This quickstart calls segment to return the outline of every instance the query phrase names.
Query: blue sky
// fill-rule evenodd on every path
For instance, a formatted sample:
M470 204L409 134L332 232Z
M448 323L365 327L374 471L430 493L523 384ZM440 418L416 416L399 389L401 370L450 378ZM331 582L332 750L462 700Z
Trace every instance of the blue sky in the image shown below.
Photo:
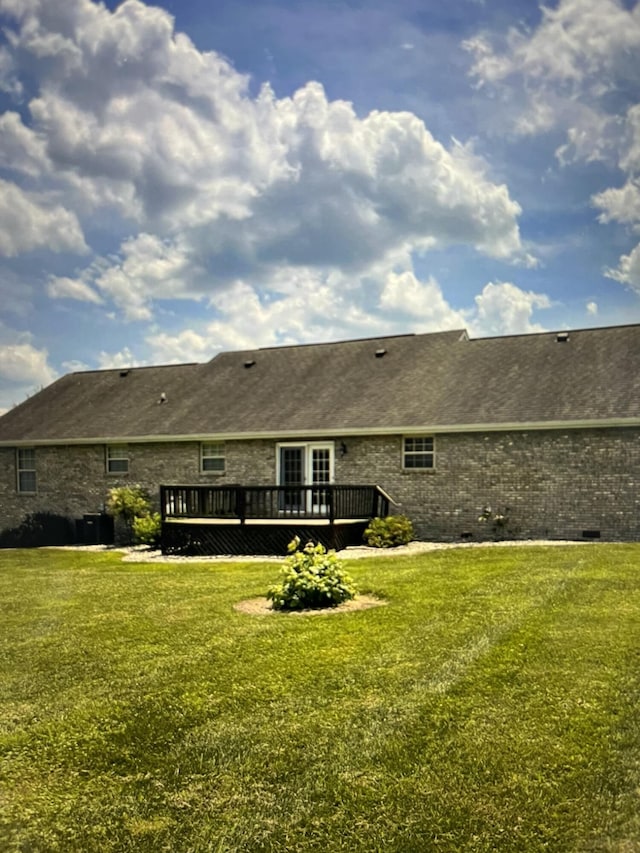
M379 0L375 2L261 2L246 0L166 0L156 7L133 0L101 4L86 0L0 0L0 412L70 370L208 360L221 350L466 327L474 337L640 322L640 3L611 0L560 0L545 7L515 0Z

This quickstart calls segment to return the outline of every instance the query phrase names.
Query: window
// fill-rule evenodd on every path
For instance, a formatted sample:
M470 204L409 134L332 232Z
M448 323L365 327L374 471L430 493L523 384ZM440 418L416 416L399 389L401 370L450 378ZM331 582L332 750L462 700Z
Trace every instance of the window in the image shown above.
M25 448L17 450L17 481L18 491L22 493L36 493L36 472L35 449L31 448Z
M125 445L111 445L107 447L107 472L111 474L119 474L128 473L129 469L129 460L128 447Z
M408 437L404 439L403 458L403 467L406 469L434 469L434 441L433 437Z
M217 442L213 443L201 444L201 472L207 472L219 473L221 474L225 472L225 446L223 442Z

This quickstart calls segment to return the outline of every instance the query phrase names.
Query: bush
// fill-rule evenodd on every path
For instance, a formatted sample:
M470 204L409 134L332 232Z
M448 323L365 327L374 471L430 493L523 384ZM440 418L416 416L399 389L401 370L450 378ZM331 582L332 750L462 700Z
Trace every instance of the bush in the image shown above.
M32 514L28 514L17 527L5 529L0 534L0 548L25 548L72 544L75 540L75 530L71 522L67 517L45 512L37 512Z
M107 501L107 511L113 516L122 520L127 530L129 543L134 540L134 521L151 515L151 502L148 492L139 485L115 487L109 490Z
M134 539L136 543L146 545L156 549L160 546L161 528L161 517L159 513L152 513L148 515L134 518L132 527Z
M415 537L411 521L406 516L398 515L383 518L377 517L372 520L364 532L364 540L368 546L380 548L388 548L407 544Z
M493 510L490 506L485 506L478 518L478 522L489 525L495 539L500 539L508 537L511 533L509 527L510 521L509 508L505 507L502 509Z
M267 597L272 603L272 607L277 610L290 610L315 609L336 606L355 597L356 590L352 580L344 570L343 566L333 550L327 551L323 545L309 542L300 550L300 540L297 536L289 545L290 556L286 558L281 570L281 580L267 591Z

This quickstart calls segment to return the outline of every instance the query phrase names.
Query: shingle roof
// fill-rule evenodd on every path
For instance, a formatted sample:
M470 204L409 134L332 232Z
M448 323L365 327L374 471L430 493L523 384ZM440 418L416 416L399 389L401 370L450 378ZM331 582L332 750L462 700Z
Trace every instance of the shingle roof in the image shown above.
M65 376L0 418L1 443L154 437L345 434L351 431L386 431L514 425L640 421L640 325L569 331L567 341L557 342L557 332L470 340L462 330L447 332L222 353L207 363L75 373ZM164 391L166 402L158 402Z

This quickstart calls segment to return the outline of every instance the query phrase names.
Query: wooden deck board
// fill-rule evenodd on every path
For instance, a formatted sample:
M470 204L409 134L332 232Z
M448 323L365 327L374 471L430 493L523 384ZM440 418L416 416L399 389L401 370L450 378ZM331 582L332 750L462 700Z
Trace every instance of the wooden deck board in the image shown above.
M260 519L256 518L246 519L243 526L266 526L270 525L283 526L299 525L304 526L328 526L332 523L328 518L316 519L282 517L277 519L269 518ZM214 525L241 526L240 518L209 518L205 517L179 518L166 517L163 522L171 524ZM370 519L364 518L335 519L332 524L339 525L362 524Z

